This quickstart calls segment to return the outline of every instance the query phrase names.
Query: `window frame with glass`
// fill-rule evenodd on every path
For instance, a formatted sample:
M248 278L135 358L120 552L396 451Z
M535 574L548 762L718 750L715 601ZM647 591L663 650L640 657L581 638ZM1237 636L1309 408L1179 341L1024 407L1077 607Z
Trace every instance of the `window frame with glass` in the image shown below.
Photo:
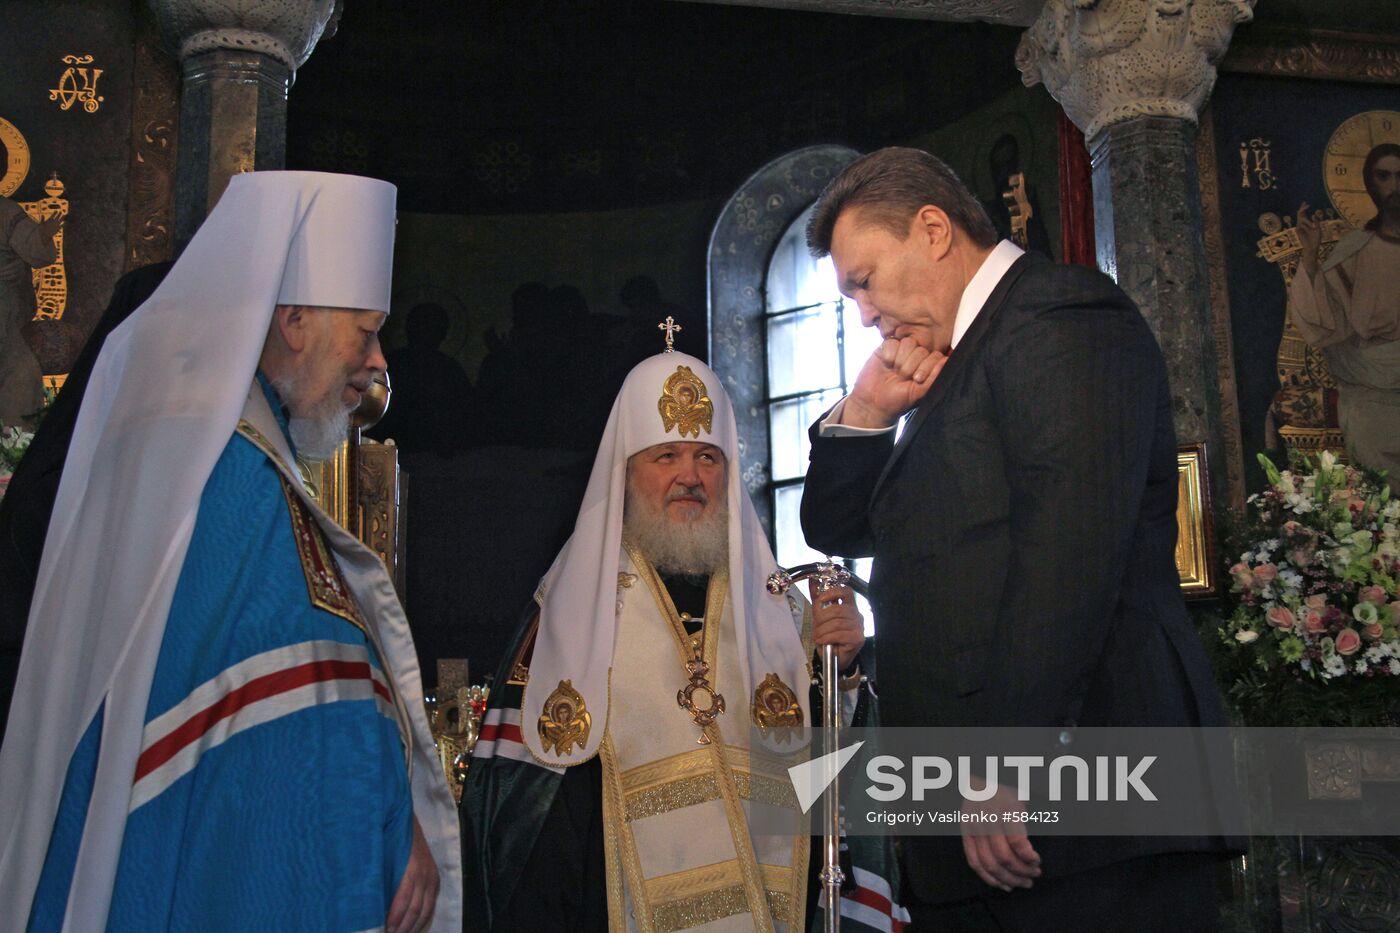
M879 334L862 327L858 308L840 293L831 257L813 258L805 247L805 227L815 203L796 218L781 238L768 264L762 320L766 363L764 401L769 439L768 480L765 491L773 519L774 552L781 566L791 567L826 557L805 544L798 514L810 443L806 433L811 424L846 395L865 360L879 342ZM849 569L868 579L871 563L869 558L842 560ZM868 634L874 634L869 607L862 605Z

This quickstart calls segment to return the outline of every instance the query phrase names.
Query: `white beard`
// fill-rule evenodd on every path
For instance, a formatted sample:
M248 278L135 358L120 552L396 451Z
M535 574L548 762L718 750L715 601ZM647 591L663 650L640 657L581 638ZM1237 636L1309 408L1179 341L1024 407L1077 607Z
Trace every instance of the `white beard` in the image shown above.
M350 416L353 409L333 395L304 411L297 411L292 400L298 396L302 379L295 376L289 379L273 379L272 385L289 410L289 433L298 458L314 461L323 461L331 458L347 438Z
M658 571L672 575L707 576L728 564L728 526L727 511L721 503L695 520L676 521L667 516L664 504L659 508L634 492L629 482L625 500L623 538L642 552Z

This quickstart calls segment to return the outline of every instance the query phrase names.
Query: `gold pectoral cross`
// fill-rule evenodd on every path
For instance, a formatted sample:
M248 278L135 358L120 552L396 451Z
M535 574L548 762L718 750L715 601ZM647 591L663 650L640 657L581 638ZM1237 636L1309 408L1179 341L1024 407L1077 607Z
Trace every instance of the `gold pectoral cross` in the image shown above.
M714 722L720 714L725 711L725 701L722 695L715 691L708 679L709 665L702 659L700 651L697 647L694 659L686 663L686 669L690 677L689 683L677 692L677 703L691 714L692 719L702 730L696 744L710 744L711 740L704 730ZM698 691L702 691L711 699L707 708L701 708L695 703L694 694Z

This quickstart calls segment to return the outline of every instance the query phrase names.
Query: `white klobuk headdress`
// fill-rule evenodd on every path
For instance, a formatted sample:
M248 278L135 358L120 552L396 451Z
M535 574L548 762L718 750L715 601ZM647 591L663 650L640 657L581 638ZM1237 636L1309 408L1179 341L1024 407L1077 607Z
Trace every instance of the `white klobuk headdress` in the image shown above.
M71 754L100 705L107 704L95 783L73 881L67 928L104 929L154 670L175 588L189 546L203 489L244 410L276 304L389 311L395 215L395 186L377 179L310 172L257 172L236 176L157 291L108 337L90 377L57 494L39 571L0 768L7 803L0 810L0 915L22 925L32 904ZM395 661L394 677L411 716L418 749L414 784L437 767L422 709L417 661ZM411 642L399 608L385 650L401 658Z
M612 409L572 535L541 583L541 614L522 706L522 735L529 750L541 763L567 766L584 762L596 754L606 730L610 700L609 681L614 654L627 461L631 455L657 444L685 441L710 443L727 456L727 497L731 612L737 638L739 673L744 679L741 697L748 698L769 673L775 673L787 684L800 685L796 692L807 723L811 721L806 688L810 681L805 652L786 597L774 596L765 589L768 576L776 569L776 561L741 479L740 450L733 412L718 376L699 359L671 351L645 359L629 373ZM586 739L561 754L545 749L536 725L550 695L566 680L581 697L592 721ZM742 721L747 703L735 705Z

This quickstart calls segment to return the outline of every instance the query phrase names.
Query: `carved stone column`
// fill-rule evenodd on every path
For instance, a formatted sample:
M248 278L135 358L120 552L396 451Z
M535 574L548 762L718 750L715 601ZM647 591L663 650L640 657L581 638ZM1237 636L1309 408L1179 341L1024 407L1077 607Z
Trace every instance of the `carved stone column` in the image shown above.
M148 0L158 17L165 42L178 57L183 71L176 187L175 236L177 250L187 243L234 174L256 169L279 169L285 165L287 93L296 71L308 58L331 18L338 0Z
M1222 421L1209 306L1208 281L1194 140L1197 117L1215 82L1215 64L1223 55L1236 25L1251 19L1254 0L1048 0L1039 17L1023 37L1016 59L1026 85L1043 83L1085 135L1092 162L1097 263L1135 300L1154 330L1166 356L1170 376L1175 427L1179 443L1206 441L1217 502L1224 491Z

